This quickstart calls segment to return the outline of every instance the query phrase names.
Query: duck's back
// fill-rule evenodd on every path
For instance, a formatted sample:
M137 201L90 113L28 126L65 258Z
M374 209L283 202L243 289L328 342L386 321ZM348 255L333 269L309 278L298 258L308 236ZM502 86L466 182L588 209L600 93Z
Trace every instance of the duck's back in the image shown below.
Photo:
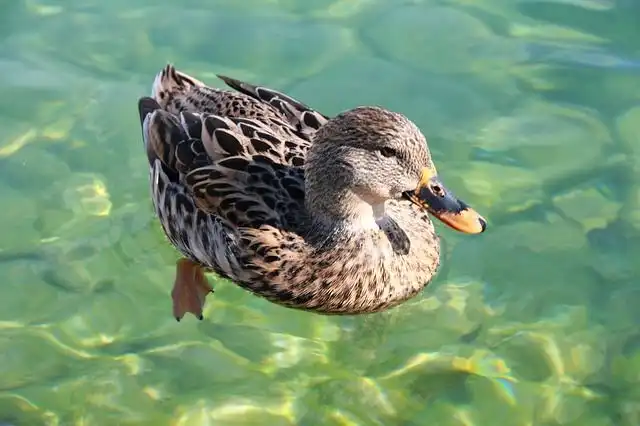
M295 138L296 145L307 147L313 135L329 118L304 104L280 92L264 87L257 86L221 75L217 76L237 92L212 88L192 77L178 71L172 65L168 65L156 76L152 90L152 96L163 109L174 114L182 112L203 113L238 119L244 119L267 126L276 135L283 138Z
M237 229L242 228L257 229L265 227L296 234L303 228L307 216L304 203L304 165L306 153L316 130L326 122L326 117L284 94L224 77L220 77L237 92L225 91L209 87L167 65L157 76L153 84L152 97L139 99L139 107L145 144L150 167L152 196L158 217L168 238L186 256L232 279L240 279L245 266L238 263L239 258L247 255L246 247L240 252L233 250L239 246Z

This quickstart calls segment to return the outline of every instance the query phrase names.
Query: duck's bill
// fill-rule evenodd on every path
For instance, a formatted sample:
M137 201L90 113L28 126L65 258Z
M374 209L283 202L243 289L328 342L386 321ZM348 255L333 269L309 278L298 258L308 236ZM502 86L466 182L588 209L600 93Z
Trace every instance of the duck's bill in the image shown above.
M457 197L445 187L436 175L432 173L429 169L424 169L421 180L416 190L404 193L405 197L415 204L424 209L450 227L458 231L471 234L483 233L487 227L486 220L473 209Z

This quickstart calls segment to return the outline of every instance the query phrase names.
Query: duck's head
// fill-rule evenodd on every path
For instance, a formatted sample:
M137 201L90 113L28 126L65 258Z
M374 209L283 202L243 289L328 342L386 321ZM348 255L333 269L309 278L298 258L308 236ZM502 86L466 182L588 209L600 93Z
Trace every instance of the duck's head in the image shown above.
M423 135L414 123L402 115L378 107L359 107L343 113L331 119L317 131L314 142L307 156L306 176L307 188L307 203L314 213L357 223L375 220L384 215L384 205L387 200L406 199L428 212L452 228L465 233L482 233L486 227L486 221L474 210L452 193L439 178Z

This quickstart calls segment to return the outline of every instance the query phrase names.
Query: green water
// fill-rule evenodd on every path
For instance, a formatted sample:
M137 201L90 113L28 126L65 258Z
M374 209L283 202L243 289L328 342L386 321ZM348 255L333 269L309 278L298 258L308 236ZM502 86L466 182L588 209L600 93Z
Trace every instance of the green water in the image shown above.
M404 0L186 0L182 2L66 0L4 0L0 5L0 425L224 425L639 426L640 418L640 174L640 5L636 0ZM491 229L483 236L464 236L438 225L445 249L441 273L419 298L384 314L352 318L330 318L280 308L213 277L217 293L208 300L203 323L190 316L179 324L171 317L170 293L177 254L163 237L150 205L147 170L136 109L137 97L149 93L154 74L167 62L215 86L222 84L212 74L221 73L283 90L329 115L360 104L379 104L406 114L424 130L442 177L450 188L489 219Z

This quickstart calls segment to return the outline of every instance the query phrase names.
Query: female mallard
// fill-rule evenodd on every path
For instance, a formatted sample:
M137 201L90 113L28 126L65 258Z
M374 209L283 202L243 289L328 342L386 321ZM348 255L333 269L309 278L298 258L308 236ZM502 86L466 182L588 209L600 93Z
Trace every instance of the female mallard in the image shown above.
M330 118L277 91L218 76L237 93L212 88L168 65L155 78L151 96L139 99L139 109L150 170L151 190L155 209L167 237L185 258L178 261L173 293L173 314L179 321L187 311L202 319L203 300L212 289L203 274L210 269L260 296L289 307L329 314L356 314L380 311L412 298L428 284L439 266L440 245L428 212L455 229L471 234L485 231L486 220L447 190L438 178L425 139L418 127L403 115L375 107L359 107Z

